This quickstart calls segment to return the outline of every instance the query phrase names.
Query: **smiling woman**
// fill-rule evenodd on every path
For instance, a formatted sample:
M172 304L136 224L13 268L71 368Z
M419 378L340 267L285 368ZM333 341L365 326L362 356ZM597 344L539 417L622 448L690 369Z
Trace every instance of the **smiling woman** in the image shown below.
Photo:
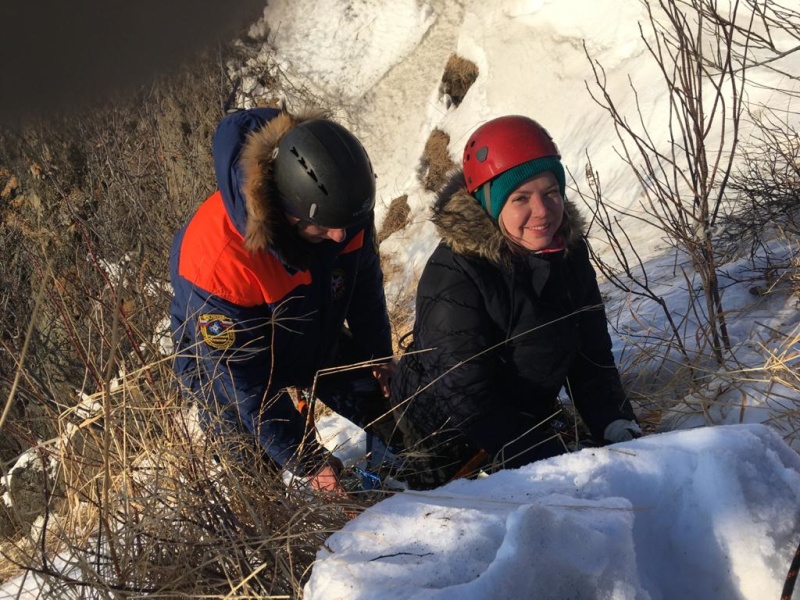
M629 440L641 434L613 360L603 304L582 231L583 223L576 209L565 197L565 174L558 149L546 130L526 116L507 116L490 121L473 132L463 153L463 173L456 173L435 202L433 220L442 239L427 264L419 282L413 345L400 361L392 392L407 450L412 450L410 485L420 488L435 487L457 477L525 464L565 452L569 448L562 435L567 429L558 396L564 387L595 445Z
M559 249L563 248L563 240L554 240L561 225L564 211L563 200L556 177L551 172L545 172L535 176L514 190L500 212L498 223L501 230L509 239L522 248L533 251L543 251L547 249Z
M142 0L135 2L104 2L100 0L88 0L80 2L0 2L0 21L3 25L3 34L0 38L0 71L3 77L3 92L0 107L0 124L10 124L21 116L82 107L106 99L110 93L131 90L185 61L204 48L215 47L220 40L225 41L258 19L265 5L265 0L246 0L233 3L216 0Z

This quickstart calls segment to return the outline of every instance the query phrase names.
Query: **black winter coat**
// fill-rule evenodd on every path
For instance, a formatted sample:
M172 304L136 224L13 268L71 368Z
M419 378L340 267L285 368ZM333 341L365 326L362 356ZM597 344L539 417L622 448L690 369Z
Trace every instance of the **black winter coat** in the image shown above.
M509 468L564 451L550 424L559 412L558 392L564 387L596 442L602 442L604 428L615 419L635 419L613 360L604 308L576 209L567 201L561 232L567 243L566 251L544 253L512 251L497 225L463 187L463 175L458 174L439 196L432 217L443 239L427 263L418 285L413 347L401 358L391 393L394 403L419 442L462 446L458 462L478 450L483 450Z

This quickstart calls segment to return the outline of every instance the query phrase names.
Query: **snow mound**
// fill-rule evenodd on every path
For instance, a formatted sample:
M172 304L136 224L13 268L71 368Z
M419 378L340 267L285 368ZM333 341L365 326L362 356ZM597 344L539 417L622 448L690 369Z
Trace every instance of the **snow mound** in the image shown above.
M450 598L625 599L778 598L796 546L800 497L800 459L773 430L763 425L732 425L657 435L601 449L589 449L474 481L457 481L432 492L405 492L374 506L332 536L320 554L304 593L307 600L380 598L385 600Z

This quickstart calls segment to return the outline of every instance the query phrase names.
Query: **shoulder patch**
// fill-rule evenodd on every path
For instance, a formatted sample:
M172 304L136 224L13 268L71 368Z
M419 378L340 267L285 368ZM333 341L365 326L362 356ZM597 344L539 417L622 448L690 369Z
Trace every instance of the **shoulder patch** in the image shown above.
M204 342L210 347L221 350L227 349L233 346L235 339L234 322L232 318L221 314L203 314L198 317L198 324Z

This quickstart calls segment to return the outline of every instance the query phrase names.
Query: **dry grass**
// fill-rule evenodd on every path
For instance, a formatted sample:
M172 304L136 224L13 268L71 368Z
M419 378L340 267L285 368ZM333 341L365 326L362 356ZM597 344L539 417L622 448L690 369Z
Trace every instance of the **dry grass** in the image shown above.
M800 256L796 256L792 261L790 267L789 280L792 290L792 294L796 299L796 303L800 309Z
M743 350L749 364L740 364L733 355L723 369L700 350L695 349L688 360L668 338L667 332L658 332L642 320L636 329L647 334L629 338L617 332L625 342L620 367L624 387L637 409L637 414L645 432L664 431L683 428L747 422L766 422L775 427L789 444L800 452L800 329L787 334L760 323L753 324L755 332ZM787 285L792 273L783 269L781 277L770 285L766 294L780 294L783 299L797 293ZM631 305L624 309L625 320L637 322L637 311ZM751 349L760 337L764 337L758 344L762 361L754 361Z
M764 378L768 385L770 395L766 398L771 413L767 421L780 431L786 441L796 450L800 452L800 326L788 335L780 335L778 343L771 349L766 345L762 345L765 357L764 372Z
M172 235L214 186L209 140L230 90L214 61L141 93L131 101L114 103L96 114L36 125L0 136L0 249L4 257L0 278L0 397L9 399L9 417L0 434L0 470L4 476L17 457L26 452L47 465L48 471L19 472L0 488L15 501L12 510L0 502L0 582L24 570L39 572L52 586L42 597L129 596L184 597L298 597L317 550L327 537L367 503L356 498L337 504L292 489L245 443L236 459L197 433L188 408L176 393L170 363L160 358L150 335L166 312L169 296L165 286L167 253ZM742 389L755 374L732 374L724 388L707 389L696 375L703 367L673 360L679 353L668 343L646 346L631 342L625 368L626 382L650 431L660 426L668 412L688 395L702 400L684 407L709 419L730 390ZM772 383L775 422L793 442L799 430L798 331L766 352L758 380ZM398 291L387 296L395 351L413 324L415 285L407 285L406 267L385 254L381 259L389 287ZM426 143L420 176L428 190L437 190L453 168L447 134L437 128ZM475 65L453 54L442 77L442 93L459 104L479 73ZM394 199L381 228L381 240L406 226L409 214L407 197ZM800 286L796 262L790 280L797 295ZM259 105L277 96L268 93L252 100ZM34 296L43 289L41 309L34 310ZM30 354L23 357L22 342L30 342ZM76 389L89 394L79 405ZM112 274L105 260L119 267ZM127 374L112 387L118 372Z
M437 128L431 132L425 145L421 162L421 170L420 177L425 189L432 191L438 191L447 180L447 175L458 168L450 156L449 150L450 136L445 132Z
M459 106L468 91L479 75L479 71L476 64L454 53L449 56L441 79L440 90L440 94L449 98L453 105Z
M406 268L393 257L382 253L381 258L382 267L387 281L394 283L390 287L397 290L395 294L387 294L387 303L392 334L393 351L397 357L402 353L401 342L402 338L412 330L414 321L415 309L416 287L418 279L418 273L412 277L413 281L412 285L401 285L408 276Z
M57 415L59 433L50 444L39 444L33 451L47 458L56 476L38 479L43 503L38 509L39 519L29 535L24 528L0 545L0 572L4 579L15 574L14 565L40 574L47 584L43 597L80 598L90 589L97 595L153 595L163 597L208 597L298 596L318 548L330 533L340 528L361 505L352 498L340 505L285 486L278 473L245 443L236 453L236 460L230 460L231 445L221 450L199 433L189 411L174 389L169 361L158 361L130 375L112 392L107 390L86 398L80 408L68 407ZM64 581L72 584L68 593L58 587ZM20 522L30 522L30 516L16 516ZM58 480L58 494L53 493L53 480Z
M410 207L408 203L408 196L404 194L392 200L381 224L377 237L379 244L396 232L404 229L410 222Z
M152 334L168 312L167 257L172 237L199 203L215 188L210 139L230 91L219 63L210 59L131 98L121 99L92 114L32 123L15 131L0 131L0 249L4 256L0 282L0 411L9 414L0 434L0 475L6 475L20 455L35 456L48 470L17 469L9 481L0 478L0 494L8 492L14 507L0 506L0 582L24 570L41 574L48 584L41 597L63 598L140 596L181 597L299 596L318 547L364 503L351 497L344 506L289 488L251 447L243 447L236 461L195 433L186 407L177 394L170 362L161 358Z

